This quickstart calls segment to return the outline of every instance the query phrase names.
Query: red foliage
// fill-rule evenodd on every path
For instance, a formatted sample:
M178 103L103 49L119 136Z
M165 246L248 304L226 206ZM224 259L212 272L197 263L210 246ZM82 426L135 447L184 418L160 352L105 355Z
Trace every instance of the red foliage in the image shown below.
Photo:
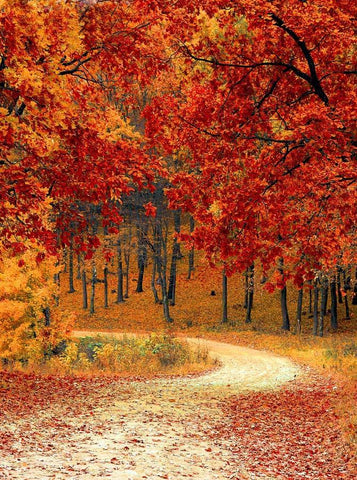
M150 202L144 205L145 211L145 215L147 216L156 217L156 212L157 208L151 203L153 202Z
M36 257L36 262L38 265L44 260L45 256L45 255L43 252L39 252Z
M69 232L83 233L89 217L82 207L88 203L100 205L109 222L118 223L119 219L115 200L132 191L135 185L141 188L151 187L157 171L154 155L147 156L144 142L131 126L127 115L120 113L114 104L123 102L133 85L133 76L137 75L143 81L152 68L149 62L137 62L141 55L147 59L146 51L149 47L146 39L150 24L150 14L140 2L53 2L50 9L39 2L8 0L0 11L0 23L3 34L0 41L0 57L0 142L2 146L2 158L0 162L0 245L10 248L6 241L14 235L18 238L37 238L52 252L58 240L67 245ZM56 224L60 239L51 233L54 228L46 221L49 213L51 222ZM19 242L12 245L16 254L22 248ZM125 108L128 112L134 107L133 103Z
M199 225L196 231L197 246L204 249L211 258L231 262L234 269L242 271L259 258L265 269L275 267L277 258L284 258L285 269L297 272L295 284L299 285L311 276L311 270L331 267L344 254L344 261L353 263L356 215L355 120L356 87L352 46L354 42L353 18L356 14L355 3L329 0L311 2L296 0L282 1L222 0L218 2L182 0L179 5L183 15L173 8L167 13L167 33L178 46L179 56L169 59L176 70L171 77L165 73L160 80L169 86L158 93L147 110L147 132L166 155L183 152L185 165L173 178L174 189L168 192L171 205L185 209L195 216Z

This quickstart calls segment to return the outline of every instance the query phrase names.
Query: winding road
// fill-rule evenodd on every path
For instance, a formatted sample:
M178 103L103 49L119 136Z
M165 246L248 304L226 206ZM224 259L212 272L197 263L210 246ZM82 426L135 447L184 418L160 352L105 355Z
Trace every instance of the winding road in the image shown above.
M136 382L112 382L99 387L95 402L88 398L88 402L92 401L91 408L83 410L71 400L69 404L53 404L50 409L39 410L25 425L15 421L7 427L20 436L22 429L27 428L27 437L34 440L21 445L21 458L8 454L0 458L0 478L35 480L53 479L60 480L110 478L116 480L159 479L182 480L190 478L197 480L268 479L264 474L254 477L245 474L244 465L236 466L231 452L234 440L221 438L215 432L224 420L221 408L225 398L245 392L274 389L298 376L301 369L287 359L268 353L214 341L188 339L190 343L203 345L222 363L219 369L199 377L191 378L165 378ZM94 332L76 332L76 336L86 336Z

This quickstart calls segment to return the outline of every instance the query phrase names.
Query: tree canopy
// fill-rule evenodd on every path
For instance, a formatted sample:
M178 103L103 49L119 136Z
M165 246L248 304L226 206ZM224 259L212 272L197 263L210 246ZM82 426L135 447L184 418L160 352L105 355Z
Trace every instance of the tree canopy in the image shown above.
M198 222L193 238L212 260L225 263L228 272L247 268L257 258L267 271L281 258L299 285L316 269L328 268L338 262L355 262L356 180L355 132L356 75L353 21L356 12L352 1L314 1L199 1L183 0L179 2L61 1L10 0L1 2L0 73L1 154L0 207L2 246L17 253L24 249L23 239L37 239L52 253L59 240L68 244L71 231L77 234L88 225L88 212L83 205L99 204L107 226L120 224L119 208L121 197L136 188L153 188L156 176L169 176L171 187L166 191L172 207L188 210ZM89 237L80 241L83 249L91 250L98 243ZM168 168L167 158L175 158L175 169Z
M167 28L171 51L175 52L172 62L173 73L165 91L157 96L147 110L150 137L169 155L178 155L182 160L183 169L173 178L175 188L168 193L172 205L185 208L195 215L201 225L195 232L196 241L215 259L223 259L234 269L243 270L259 257L268 270L280 257L293 268L297 282L301 283L303 274L315 268L329 267L342 257L346 262L353 261L355 250L356 191L355 121L356 93L353 36L354 6L349 2L305 2L291 1L197 2L194 9L191 2L186 2L186 17L178 26L174 25L176 14L171 13Z

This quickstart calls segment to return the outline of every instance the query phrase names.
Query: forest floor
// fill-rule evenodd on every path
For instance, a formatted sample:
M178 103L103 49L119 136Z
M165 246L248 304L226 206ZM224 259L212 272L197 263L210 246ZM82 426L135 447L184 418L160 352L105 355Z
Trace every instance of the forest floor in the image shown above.
M4 372L0 377L0 479L46 480L111 478L116 480L159 479L181 480L192 478L199 480L289 479L354 479L356 473L354 460L343 438L331 404L339 389L329 380L286 359L273 354L213 341L204 341L210 351L222 364L219 368L205 375L182 378L161 378L146 380L109 377L42 377Z

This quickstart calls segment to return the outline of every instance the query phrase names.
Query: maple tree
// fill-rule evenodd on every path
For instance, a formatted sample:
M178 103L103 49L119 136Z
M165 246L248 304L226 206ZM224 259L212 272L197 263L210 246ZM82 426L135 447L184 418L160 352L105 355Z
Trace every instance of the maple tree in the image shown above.
M168 192L172 206L184 208L193 214L200 223L194 235L197 245L204 249L213 261L225 261L227 272L247 269L255 259L260 259L266 271L273 267L276 272L267 287L280 286L292 275L298 285L314 276L314 269L329 268L338 260L343 263L355 261L356 182L355 131L355 67L353 57L353 22L355 7L351 2L337 1L246 1L193 2L187 1L180 2L180 23L175 9L166 12L165 26L172 59L172 75L164 74L160 80L167 85L147 109L148 134L165 154L180 154L184 160L182 170L173 177L174 188ZM276 271L276 261L284 260L284 272Z
M2 147L0 191L1 243L8 248L20 248L21 238L39 238L52 253L55 247L54 227L43 225L41 209L46 199L50 200L51 213L64 244L69 243L69 235L74 223L80 233L88 220L78 205L91 203L100 204L107 222L120 222L114 200L120 199L121 193L128 193L133 185L146 186L152 182L155 164L145 152L140 134L116 105L129 93L133 75L140 71L136 61L138 54L145 55L145 40L148 22L142 20L142 12L138 13L134 2L99 2L10 0L1 2L0 17L0 65L1 143ZM151 68L149 63L141 62L140 75ZM19 242L13 242L12 235L19 237ZM85 248L96 246L89 243Z
M61 244L80 251L89 258L100 242L89 226L93 205L97 205L101 212L104 225L113 230L122 220L118 208L122 196L137 188L151 187L158 166L154 158L146 152L142 136L130 119L131 105L126 99L135 86L134 75L142 79L153 68L145 56L149 18L140 2L101 2L8 0L0 2L0 208L0 236L1 254L6 272L18 270L18 286L1 297L2 317L1 330L2 353L8 358L28 358L30 349L34 358L52 348L67 328L67 320L53 315L50 322L48 309L54 303L50 293L39 300L39 291L51 290L49 272L54 272L55 254ZM40 271L36 266L47 254L48 258ZM28 253L26 261L21 260L27 249ZM140 54L143 58L139 67L137 60ZM19 304L17 296L25 296Z

